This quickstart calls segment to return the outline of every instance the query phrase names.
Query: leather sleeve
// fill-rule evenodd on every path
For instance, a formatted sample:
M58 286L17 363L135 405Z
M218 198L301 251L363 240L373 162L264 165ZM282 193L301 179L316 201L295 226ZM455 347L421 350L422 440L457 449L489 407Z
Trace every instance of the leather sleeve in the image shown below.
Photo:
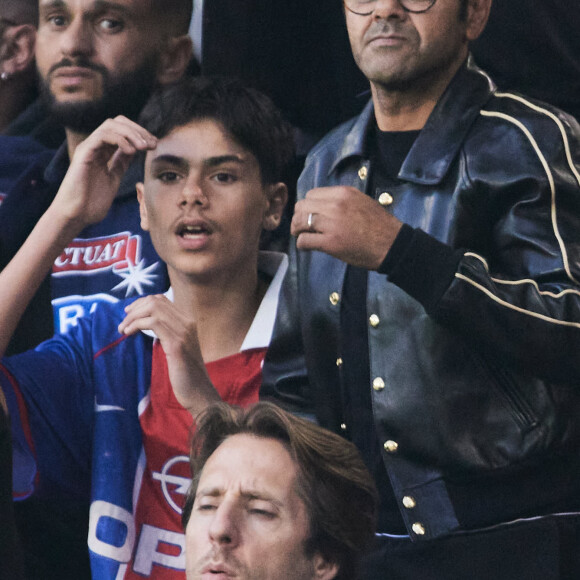
M541 170L505 172L503 181L478 181L476 168L470 176L470 186L487 205L481 214L487 239L474 249L469 244L469 235L462 235L461 244L467 250L459 250L444 245L425 233L415 236L389 275L389 280L420 302L433 318L456 331L494 357L507 360L522 369L549 380L577 383L580 378L580 147L577 125L568 118L556 119L554 115L549 121L556 129L550 130L555 137L546 136L547 129L522 122L518 130L535 150L526 162L541 166ZM517 123L508 111L490 121L504 125ZM506 153L503 165L518 164L517 150ZM483 156L488 168L494 164ZM469 151L465 163L469 168Z

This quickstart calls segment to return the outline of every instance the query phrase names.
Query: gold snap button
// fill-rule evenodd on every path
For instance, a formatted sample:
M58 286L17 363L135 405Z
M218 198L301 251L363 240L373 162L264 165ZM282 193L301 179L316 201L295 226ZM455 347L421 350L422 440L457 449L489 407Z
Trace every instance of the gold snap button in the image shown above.
M415 534L419 536L424 536L426 532L425 527L419 522L412 524L412 529Z
M391 194L387 193L388 192L384 192L382 193L381 193L378 199L379 203L383 206L388 206L392 204L394 200Z
M378 327L380 323L380 319L379 319L378 315L374 314L372 315L371 315L369 319L370 325L374 328Z
M378 392L383 390L385 387L385 383L383 379L379 377L378 377L373 380L373 389Z
M397 452L398 448L398 443L392 440L389 440L384 443L384 449L389 453L393 453Z
M403 505L406 509L413 509L417 506L416 501L412 496L405 496L402 501Z
M340 297L339 293L335 292L334 292L330 294L329 299L332 305L335 306L339 303L340 299Z
M364 166L360 168L358 172L358 175L361 180L365 180L366 179L368 174L368 170L366 166Z

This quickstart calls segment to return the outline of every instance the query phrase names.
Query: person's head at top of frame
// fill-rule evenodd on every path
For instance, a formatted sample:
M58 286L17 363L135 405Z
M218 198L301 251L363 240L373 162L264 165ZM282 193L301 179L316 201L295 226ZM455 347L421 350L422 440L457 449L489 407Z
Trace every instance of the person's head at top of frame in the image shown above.
M380 110L383 105L396 111L396 107L431 103L431 109L468 55L469 43L477 38L483 30L487 21L492 0L343 0L346 23L353 55L358 66L370 82L375 106ZM421 127L406 127L410 129Z
M0 0L0 100L2 107L0 114L0 131L4 130L9 123L32 101L36 95L37 79L34 65L34 54L36 31L38 16L38 0Z
M354 578L359 559L369 546L374 536L377 504L376 487L354 445L312 423L289 414L271 403L261 402L245 411L222 404L211 406L199 417L192 447L191 465L194 476L183 512L183 522L186 529L186 568L188 580L203 580L218 577L246 580L345 580Z
M135 120L156 86L176 82L185 72L192 56L191 40L188 33L192 10L192 0L39 0L39 17L36 48L36 59L42 92L55 119L68 129L84 136L95 129L106 119L121 114Z
M268 97L236 80L223 78L189 77L156 91L144 109L140 118L140 124L158 139L156 147L145 156L144 182L136 185L141 208L142 227L149 232L157 252L167 265L176 302L193 279L206 285L220 282L224 285L248 283L255 284L261 233L274 230L280 223L287 198L287 188L282 179L293 159L294 149L292 129Z

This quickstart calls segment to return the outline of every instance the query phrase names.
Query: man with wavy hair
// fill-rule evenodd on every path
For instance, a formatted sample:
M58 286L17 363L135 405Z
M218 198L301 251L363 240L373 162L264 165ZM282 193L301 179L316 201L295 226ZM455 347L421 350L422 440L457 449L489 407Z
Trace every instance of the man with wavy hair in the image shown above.
M377 497L374 482L354 445L310 422L287 413L271 403L261 402L245 410L220 403L211 406L199 416L192 446L191 464L194 477L184 509L183 523L186 530L187 580L199 580L214 574L246 580L351 580L355 577L359 560L372 543L376 519Z

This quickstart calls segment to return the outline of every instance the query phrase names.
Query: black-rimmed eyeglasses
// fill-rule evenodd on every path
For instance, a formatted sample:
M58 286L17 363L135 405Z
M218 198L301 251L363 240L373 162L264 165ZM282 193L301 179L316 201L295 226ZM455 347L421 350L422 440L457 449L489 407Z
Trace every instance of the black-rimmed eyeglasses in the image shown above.
M378 0L344 0L345 7L352 13L362 16L371 16L375 10ZM403 9L404 10L410 13L424 13L431 9L437 0L398 0L398 2Z

